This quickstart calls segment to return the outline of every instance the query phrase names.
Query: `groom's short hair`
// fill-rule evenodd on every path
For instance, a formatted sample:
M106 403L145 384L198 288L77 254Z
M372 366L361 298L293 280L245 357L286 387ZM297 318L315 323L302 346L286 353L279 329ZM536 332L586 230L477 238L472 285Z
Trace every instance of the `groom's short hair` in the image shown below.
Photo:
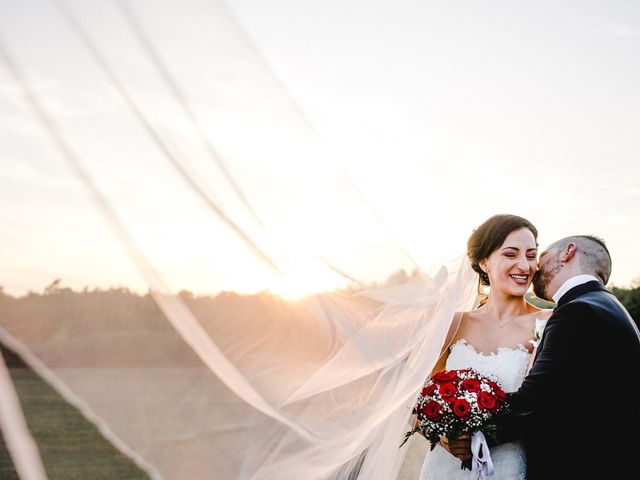
M564 238L555 243L557 246L563 246L569 243L575 243L580 254L580 265L585 272L593 273L601 278L605 285L608 281L611 273L612 263L610 253L604 240L594 235L577 235Z

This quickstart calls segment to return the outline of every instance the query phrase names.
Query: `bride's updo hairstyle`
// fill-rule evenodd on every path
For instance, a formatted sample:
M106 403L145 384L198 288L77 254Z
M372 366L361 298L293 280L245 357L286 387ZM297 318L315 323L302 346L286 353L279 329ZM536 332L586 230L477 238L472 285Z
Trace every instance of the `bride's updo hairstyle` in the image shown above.
M467 244L467 254L471 262L472 267L479 275L481 285L486 286L490 285L489 275L480 268L479 262L487 258L497 249L503 244L506 238L510 233L523 227L529 229L532 233L536 242L538 234L536 227L526 219L515 215L505 214L499 214L489 218L476 229L469 238Z

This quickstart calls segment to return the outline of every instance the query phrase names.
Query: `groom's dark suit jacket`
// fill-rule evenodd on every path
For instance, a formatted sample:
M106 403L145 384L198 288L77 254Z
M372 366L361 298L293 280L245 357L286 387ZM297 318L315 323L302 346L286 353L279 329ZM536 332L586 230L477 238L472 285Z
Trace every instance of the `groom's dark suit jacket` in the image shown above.
M499 424L499 441L523 438L527 455L527 480L541 480L584 478L595 478L604 472L610 480L640 478L640 334L633 320L618 300L596 280L572 288L562 297L547 323L543 337L538 347L534 365L518 391L509 395L512 414Z

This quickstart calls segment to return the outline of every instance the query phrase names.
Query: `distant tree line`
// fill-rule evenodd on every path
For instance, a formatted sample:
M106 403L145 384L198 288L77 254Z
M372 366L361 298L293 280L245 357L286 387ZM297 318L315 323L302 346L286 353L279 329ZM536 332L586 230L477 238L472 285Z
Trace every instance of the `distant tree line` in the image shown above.
M640 329L640 281L636 281L631 288L626 288L612 287L610 290L626 308Z
M155 310L155 306L148 294L140 295L125 288L113 288L106 290L95 289L89 290L86 286L82 291L78 292L66 287L60 287L61 279L57 279L45 288L42 294L32 292L21 298L22 302L31 303L36 303L44 297L52 295L68 300L101 296L109 296L114 300L118 298L128 300L122 303L133 310L131 303L138 303L142 302L146 304L146 310ZM640 278L627 288L612 286L610 290L626 308L640 329ZM272 297L268 294L248 295L238 295L232 292L221 292L216 295L197 296L187 290L183 290L178 293L183 299L189 303L197 302L226 301L233 299L241 304L249 302L251 298ZM382 285L391 285L403 283L418 274L417 272L407 273L402 269L388 278ZM554 304L527 294L527 300L542 308L553 308ZM0 286L0 306L2 306L2 299L8 300L12 299L18 300L5 292L2 286ZM352 289L346 288L343 293L349 293ZM381 286L374 283L370 287Z

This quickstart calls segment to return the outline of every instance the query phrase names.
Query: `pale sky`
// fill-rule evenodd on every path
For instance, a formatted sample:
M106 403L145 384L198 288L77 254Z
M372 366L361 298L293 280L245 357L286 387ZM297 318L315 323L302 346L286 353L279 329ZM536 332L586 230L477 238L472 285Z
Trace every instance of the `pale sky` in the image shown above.
M179 153L217 204L285 270L290 284L310 289L336 285L340 279L312 259L319 254L350 275L365 280L380 279L401 267L410 268L403 247L424 267L462 254L470 231L495 212L527 216L538 228L541 247L565 235L591 233L606 239L614 261L611 284L627 285L640 276L640 54L640 4L634 1L385 1L232 0L223 7L213 1L138 0L129 4L178 82L208 134L269 231L266 235L240 202L210 158L130 29L115 1L67 1L120 79L173 151ZM173 289L187 288L202 293L226 289L256 291L281 282L185 184L137 122L51 0L0 1L0 35L96 183L145 255ZM0 173L0 284L11 293L40 290L59 276L67 286L144 286L116 237L20 95L20 89L5 66L0 63L0 146L3 152ZM363 202L348 178L358 187L367 202Z

